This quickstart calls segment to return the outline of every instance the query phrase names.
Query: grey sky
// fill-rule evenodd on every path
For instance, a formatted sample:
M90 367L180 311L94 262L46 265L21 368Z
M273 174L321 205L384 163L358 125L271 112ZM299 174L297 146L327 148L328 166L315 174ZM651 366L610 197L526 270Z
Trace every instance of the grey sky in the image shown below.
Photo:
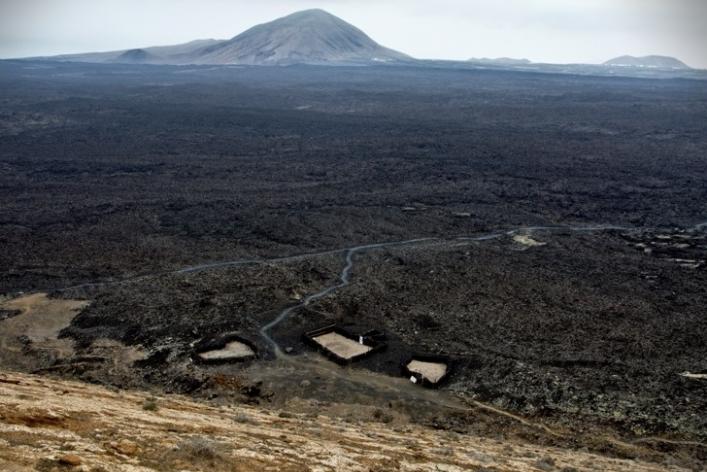
M420 58L465 59L472 57L525 57L535 61L596 63L623 54L641 55L659 54L676 56L694 67L707 68L707 0L362 0L0 0L0 58L120 49L178 43L200 38L230 38L255 24L265 22L301 9L322 8L361 28L379 43Z

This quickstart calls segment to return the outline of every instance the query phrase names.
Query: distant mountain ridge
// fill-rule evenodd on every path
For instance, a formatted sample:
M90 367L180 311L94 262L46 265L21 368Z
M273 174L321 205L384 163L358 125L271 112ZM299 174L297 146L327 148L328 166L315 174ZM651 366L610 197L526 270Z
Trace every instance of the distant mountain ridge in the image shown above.
M328 63L387 62L410 59L406 55L381 46L356 27L322 10L308 10L290 15L272 22L256 26L230 40L207 48L197 63L221 63L258 64Z
M255 26L229 40L199 40L175 46L152 47L118 51L57 56L50 59L83 62L160 64L202 64L225 65L231 64L260 65L320 64L367 64L411 60L409 56L380 45L356 27L322 10L315 9L298 12L273 21Z
M690 67L681 61L673 57L667 56L652 55L640 57L625 55L607 61L602 65L614 67L627 67L650 68L660 69L681 70L687 70L691 69Z
M124 52L117 57L116 62L127 63L145 63L150 61L153 57L153 55L143 49L132 49Z
M285 66L290 65L366 66L382 64L413 65L418 67L477 68L528 72L637 77L682 77L707 78L707 71L692 69L676 58L656 55L643 57L621 56L600 64L571 63L567 64L538 63L527 59L507 57L491 58L474 58L464 61L427 59L423 60L415 59L405 54L385 47L376 42L360 29L321 9L312 9L294 13L273 21L254 26L230 39L202 39L175 45L138 48L123 50L31 58L36 60L135 65L225 65Z

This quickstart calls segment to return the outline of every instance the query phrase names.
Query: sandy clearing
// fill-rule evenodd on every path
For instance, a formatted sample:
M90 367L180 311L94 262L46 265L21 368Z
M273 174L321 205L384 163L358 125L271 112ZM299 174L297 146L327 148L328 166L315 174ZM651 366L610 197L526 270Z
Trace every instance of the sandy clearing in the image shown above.
M534 239L528 235L513 235L513 241L519 244L523 245L527 247L537 247L544 246L548 243L541 242Z
M220 360L235 359L253 356L255 353L252 348L245 344L237 341L233 341L226 344L226 346L222 349L209 351L198 354L201 359L206 360Z
M342 358L349 359L366 353L372 350L371 346L364 345L339 334L335 332L331 332L312 338L318 344Z
M58 335L62 329L68 326L75 316L88 305L89 301L64 299L53 299L48 297L46 293L37 293L8 300L0 304L0 308L8 310L18 310L22 314L0 321L0 349L11 352L20 353L23 346L17 339L21 336L26 336L33 344L34 348L52 352L56 357L69 357L73 352L73 343L66 339L58 339Z
M442 363L429 362L414 360L407 364L407 367L410 371L421 375L432 383L436 383L443 378L447 371L447 366Z
M38 293L0 302L0 308L21 311L20 315L0 321L0 366L28 370L49 367L55 362L71 359L76 354L73 341L69 339L58 339L59 334L90 302L81 300L59 299L50 298L44 293ZM106 339L98 339L91 346L89 350L82 352L83 355L104 358L109 362L108 367L114 369L123 369L130 366L136 361L145 359L148 353L140 346L126 346L117 341ZM32 342L28 345L20 340L24 335Z
M56 338L61 330L67 326L79 312L90 303L86 301L58 299L49 299L46 293L38 293L17 298L4 302L0 307L9 310L19 310L21 314L3 321L3 331L8 332L21 333L27 336L34 342L40 342Z

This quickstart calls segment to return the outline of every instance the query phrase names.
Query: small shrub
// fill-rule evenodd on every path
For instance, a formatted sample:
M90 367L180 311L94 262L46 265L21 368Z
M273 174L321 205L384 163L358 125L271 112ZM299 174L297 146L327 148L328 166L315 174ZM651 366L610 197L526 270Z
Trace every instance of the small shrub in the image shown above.
M555 470L555 460L551 457L546 457L539 460L535 463L535 467L543 471L547 471L548 472L554 470Z
M380 409L376 409L373 413L373 417L374 419L383 423L389 423L393 421L393 416L387 413Z
M157 399L153 397L150 397L145 400L142 407L144 411L157 411L159 408L157 403Z
M179 449L183 452L184 456L196 461L212 461L219 457L218 451L214 442L203 438L191 438L180 444Z
M233 416L233 421L237 423L248 424L258 424L258 422L247 414L241 412Z
M176 448L169 452L164 458L165 462L172 463L185 462L196 465L207 466L215 466L226 461L224 454L224 445L220 443L201 437L191 437L181 442Z

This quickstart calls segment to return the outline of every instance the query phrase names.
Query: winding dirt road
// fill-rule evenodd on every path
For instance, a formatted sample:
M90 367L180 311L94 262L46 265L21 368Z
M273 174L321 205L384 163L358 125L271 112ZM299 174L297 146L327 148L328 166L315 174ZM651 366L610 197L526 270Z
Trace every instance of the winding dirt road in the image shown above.
M325 288L318 292L306 296L300 303L287 307L274 319L262 327L260 331L261 335L271 347L277 357L282 357L283 353L279 345L272 337L269 332L275 327L287 319L292 313L316 300L323 298L336 291L351 284L351 275L354 265L354 256L358 254L385 248L436 242L445 242L443 238L421 238L401 241L354 246L342 250L311 254L306 257L313 257L340 253L345 252L345 264L339 276L339 283ZM559 231L584 232L596 232L614 230L626 230L630 228L614 225L601 225L597 226L580 227L568 226L535 226L525 227L499 232L495 232L474 236L454 238L448 241L475 241L479 242L493 240L528 232L555 232ZM191 272L219 267L225 267L227 263L216 263L218 264L196 266L192 268L182 269L179 273ZM255 261L233 261L229 266L256 263ZM269 262L292 260L289 258L269 260Z
M657 228L640 228L609 224L605 225L577 226L558 225L532 226L519 227L503 231L498 231L477 235L448 238L432 237L354 246L341 249L330 250L268 259L242 259L201 264L189 266L175 270L141 275L115 281L88 283L63 288L55 291L63 292L96 286L108 286L135 281L141 279L173 274L187 274L219 269L255 265L288 262L323 256L341 254L345 254L345 264L340 273L339 282L307 296L299 303L286 308L274 319L260 329L260 334L271 348L277 357L282 357L283 353L278 343L270 334L271 330L284 321L294 312L314 301L323 298L336 291L347 286L351 283L351 275L354 265L354 256L365 252L387 248L436 242L474 241L478 242L496 240L508 236L512 237L520 234L538 232L554 233L561 232L569 232L582 233L612 231L657 230ZM707 228L707 222L693 225L690 230L703 230Z

